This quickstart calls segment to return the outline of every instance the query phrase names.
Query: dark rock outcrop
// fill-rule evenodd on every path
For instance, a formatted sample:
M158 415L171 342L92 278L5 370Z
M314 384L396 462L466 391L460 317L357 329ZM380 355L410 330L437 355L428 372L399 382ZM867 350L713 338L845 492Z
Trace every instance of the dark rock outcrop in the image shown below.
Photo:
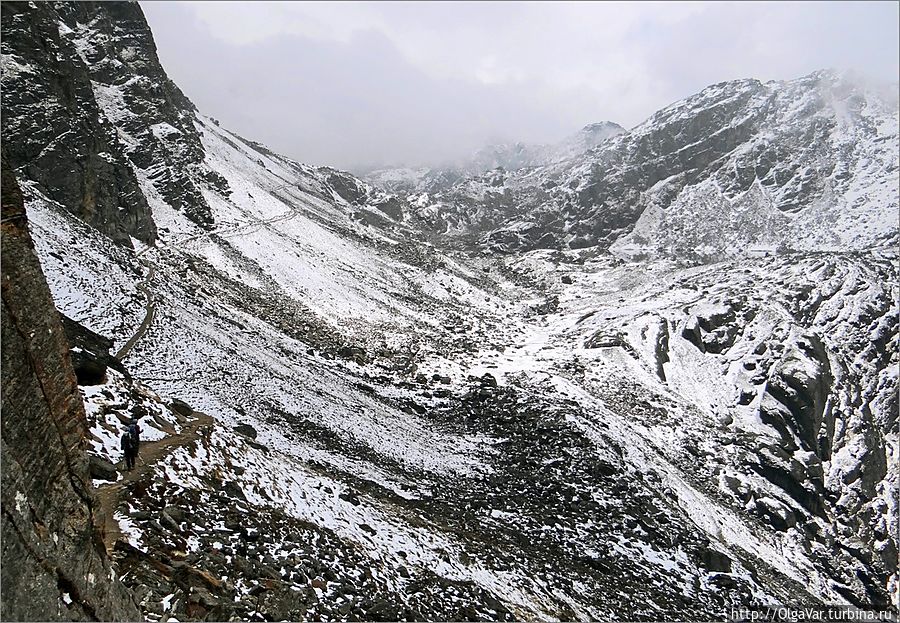
M149 244L157 237L150 207L137 179L145 176L169 205L203 226L213 223L210 209L199 188L204 184L222 193L221 180L212 180L194 122L196 109L166 75L159 62L153 38L139 5L131 2L92 3L21 3L5 3L2 13L4 67L2 83L3 133L12 167L39 184L40 191L115 240L130 247L130 236Z
M375 204L375 207L392 219L398 221L403 219L403 202L395 196L391 196Z
M746 308L746 304L740 300L716 302L712 305L703 306L691 310L691 314L685 321L680 335L704 353L717 354L724 353L733 346L743 326L753 317L754 312Z
M92 454L89 457L89 471L91 478L116 482L118 478L118 472L114 465L102 458Z
M665 364L670 361L668 354L670 337L668 324L664 319L660 319L657 326L657 334L654 347L654 352L656 363L656 369L657 375L662 381L666 382L665 368Z
M169 405L170 409L183 416L191 416L194 411L192 407L187 403L181 400L176 398L171 401Z
M127 370L118 359L109 353L114 344L112 340L96 333L64 315L60 314L67 340L71 346L70 354L73 366L79 385L97 385L105 382L107 368L111 368L119 372L127 379L131 378Z
M664 233L651 245L655 253L704 261L739 252L733 241L776 240L781 250L793 246L784 215L799 213L822 202L839 206L852 178L870 174L857 165L883 138L862 112L883 106L867 88L844 76L823 70L789 82L766 82L750 79L715 84L658 112L631 131L613 136L583 154L552 164L511 173L498 183L496 176L475 175L431 194L424 223L440 233L453 229L478 237L482 246L499 253L564 246L574 249L592 247L609 248L616 240L631 233L642 214L652 207L662 215L675 204L687 203L683 225ZM747 194L749 205L763 206L773 225L771 231L753 219L740 225L753 231L730 231L732 238L721 236L718 225L729 225L725 207ZM683 193L706 184L713 190L709 222L722 218L712 226L697 217L697 202ZM891 168L889 158L877 184L894 185L887 175ZM852 134L854 145L840 137ZM894 241L897 234L885 231L887 238ZM649 242L636 240L640 247Z
M355 178L341 171L326 169L327 176L326 182L333 192L351 205L363 205L367 197L365 185Z
M148 205L112 124L97 102L88 65L81 59L73 43L59 32L60 14L52 3L6 3L1 11L3 36L2 51L4 55L2 107L4 111L2 129L11 165L26 177L39 183L43 193L115 240L128 244L129 235L148 243L156 238L156 230Z
M792 439L797 439L805 450L814 452L826 461L829 457L828 446L831 432L834 428L833 419L826 408L827 399L831 388L832 376L825 348L816 334L808 334L798 342L798 346L787 351L769 378L760 410L761 419L778 429L785 438L785 443L790 445Z
M33 248L21 194L4 156L2 184L2 454L2 596L0 616L3 620L138 620L141 615L130 595L114 578L92 518L93 506L85 444L86 420L62 326Z
M258 434L255 428L251 425L245 423L241 423L233 427L234 431L250 439L255 440Z
M359 365L365 365L370 361L364 348L357 346L343 346L338 350L337 355L342 358L353 361Z

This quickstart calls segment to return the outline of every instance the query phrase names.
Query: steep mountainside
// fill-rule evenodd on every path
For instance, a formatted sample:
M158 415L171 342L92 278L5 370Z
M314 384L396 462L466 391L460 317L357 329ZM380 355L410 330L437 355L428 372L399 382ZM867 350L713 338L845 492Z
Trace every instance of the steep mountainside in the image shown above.
M2 596L0 614L4 620L108 620L135 619L141 614L131 596L124 590L106 556L94 546L100 536L94 525L94 506L85 451L87 425L62 326L34 251L22 197L4 154L2 182L2 413Z
M582 226L609 242L643 218L640 206L665 185L690 219L688 199L713 177L730 175L718 161L759 138L757 126L780 131L771 106L744 128L739 113L790 85L733 84L713 88L574 159L519 172L496 171L459 183L438 201L422 193L399 198L341 171L303 165L234 134L180 100L172 104L180 139L154 141L134 129L162 111L158 90L128 91L129 71L167 83L138 5L95 4L21 6L3 17L4 144L32 141L37 154L45 148L26 129L33 113L21 86L55 62L23 43L29 23L57 29L61 40L102 42L105 50L142 49L111 83L99 69L110 57L82 56L74 42L54 84L108 94L73 109L112 131L128 154L122 161L147 205L155 238L129 234L127 209L104 227L79 208L80 196L57 195L49 159L16 162L37 251L58 309L83 328L68 323L89 429L87 436L104 546L147 620L393 619L725 619L730 607L755 603L827 603L888 606L900 597L897 568L898 484L897 382L898 278L896 250L872 247L898 235L859 237L852 252L808 251L705 264L666 257L644 233L645 258L611 255L601 246L570 250ZM847 142L848 151L873 156L850 166L846 189L819 174L794 197L780 172L730 194L765 187L776 211L799 219L822 187L846 198L881 152L885 122ZM783 112L804 128L822 116L825 141L789 146L812 162L832 158L834 133L818 81L807 84L810 114ZM465 244L472 236L507 249L532 246L526 226L512 231L510 221L555 213L560 221L540 234L558 247L496 255ZM138 470L122 472L117 444L124 420L139 417L145 441ZM192 204L151 174L169 168L198 194ZM589 219L613 212L631 224L604 229ZM870 175L872 197L897 169ZM705 141L705 155L676 146L689 138ZM127 10L133 26L113 18Z
M149 28L137 3L114 2L101 11L91 3L11 3L2 8L3 51L3 135L8 138L10 163L40 185L46 194L116 241L128 243L129 235L147 244L155 240L157 234L149 205L139 182L149 182L166 202L200 224L210 224L209 207L200 189L207 186L227 194L227 186L203 164L203 153L193 121L194 107L161 69Z
M755 249L858 249L896 243L898 115L896 93L881 93L852 77L823 71L789 82L734 81L716 85L656 113L632 131L618 135L582 157L531 170L466 180L443 192L410 196L417 213L434 231L479 236L484 247L500 251L539 248L610 246L628 254L658 255L712 262Z

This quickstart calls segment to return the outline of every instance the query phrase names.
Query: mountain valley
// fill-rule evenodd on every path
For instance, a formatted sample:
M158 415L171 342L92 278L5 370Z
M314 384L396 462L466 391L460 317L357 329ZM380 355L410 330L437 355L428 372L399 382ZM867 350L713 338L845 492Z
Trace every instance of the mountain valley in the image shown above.
M755 604L830 604L897 609L900 452L898 441L898 115L896 99L826 70L784 84L739 80L710 87L627 130L608 121L556 146L523 146L474 161L469 171L378 171L362 179L336 169L302 164L232 132L199 111L166 75L138 4L116 3L4 3L2 16L4 359L3 618L197 620L725 620L733 608ZM46 413L13 398L27 370L56 373L68 409L62 418L51 395ZM64 487L40 503L29 484L42 447L13 447L54 417L44 452ZM122 471L119 436L131 416L141 421L143 446L135 472ZM94 548L79 554L63 508L79 508L77 533ZM31 347L27 366L6 348L19 333ZM69 352L36 340L46 329L67 335ZM35 330L20 328L19 303L35 313ZM36 585L56 600L28 600Z

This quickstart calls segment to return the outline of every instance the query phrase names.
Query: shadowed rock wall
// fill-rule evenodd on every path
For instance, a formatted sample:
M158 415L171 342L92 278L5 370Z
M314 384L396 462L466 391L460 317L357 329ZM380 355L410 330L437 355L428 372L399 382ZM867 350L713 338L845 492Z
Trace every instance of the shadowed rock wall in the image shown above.
M4 156L2 172L2 379L2 586L0 617L4 620L137 620L141 616L132 598L116 579L92 520L92 498L85 447L86 421L62 326L33 247L20 190Z

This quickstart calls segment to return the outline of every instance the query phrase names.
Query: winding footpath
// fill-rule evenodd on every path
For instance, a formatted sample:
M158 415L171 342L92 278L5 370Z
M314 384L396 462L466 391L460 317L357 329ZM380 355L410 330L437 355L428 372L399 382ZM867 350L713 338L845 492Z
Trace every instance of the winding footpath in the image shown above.
M114 483L103 485L96 489L95 496L97 503L94 516L94 520L99 529L108 553L112 552L117 539L122 537L121 529L115 517L115 513L120 504L123 492L129 484L139 481L152 474L154 465L166 457L174 450L194 443L200 439L202 429L207 429L213 427L214 419L205 413L194 411L192 415L193 419L187 422L179 433L168 436L158 441L142 442L135 468L131 471L124 471L125 465L123 460L116 465L123 478Z
M121 502L122 495L127 486L148 476L152 471L153 466L175 449L195 443L200 437L202 429L212 428L215 419L205 413L194 411L192 420L186 423L180 432L153 442L142 442L136 466L131 472L124 471L124 460L115 465L123 477L119 481L98 487L95 494L97 505L95 509L94 520L100 531L107 552L112 552L116 541L122 537L121 528L115 517L115 513ZM136 287L146 298L144 318L136 331L115 354L116 359L123 360L144 336L152 324L156 313L156 303L149 286L156 273L156 266L142 257L141 261L147 268L147 275ZM294 218L302 211L300 207L290 204L288 212L266 219L257 219L248 223L235 224L231 227L205 232L179 240L179 245L214 234L226 237L242 234ZM153 247L147 247L138 253L138 258ZM289 184L272 190L279 190Z
M309 210L309 206L303 206L299 197L286 197L274 193L289 187L297 186L295 184L284 184L267 191L271 196L280 201L288 208L288 211L269 218L260 218L244 213L250 219L245 222L238 222L226 223L217 228L184 237L173 241L177 246L183 246L187 243L215 235L225 238L252 233L264 227L290 220L300 215L305 209Z
M192 420L186 423L180 432L155 442L142 442L136 466L131 472L124 471L124 460L115 465L123 477L119 481L98 487L95 494L97 503L94 520L102 535L107 552L111 552L117 540L122 537L121 528L115 517L115 513L120 504L123 492L131 483L141 480L150 474L154 465L176 448L195 443L200 437L201 429L213 427L214 419L205 413L194 411ZM156 266L146 259L141 257L141 261L147 268L147 275L136 287L146 298L144 318L135 332L115 354L116 359L123 360L144 336L152 324L156 313L156 303L149 286L156 273ZM256 219L251 222L198 234L178 241L179 245L203 237L217 234L223 237L247 233L255 228L264 227L296 217L302 210L296 206L290 206L289 211L269 219ZM139 257L154 247L148 246L138 253Z
M216 234L224 238L251 233L263 227L267 227L277 223L293 219L301 213L302 209L295 204L289 204L285 198L275 196L284 202L290 208L287 212L268 219L255 219L249 222L231 224L226 227L199 233L176 241L177 245L181 246L189 242ZM141 258L141 262L147 267L148 271L146 276L136 287L146 297L145 310L145 316L138 328L128 341L115 353L115 357L121 361L126 357L133 348L144 336L152 324L156 311L156 303L150 290L149 286L156 273L156 267L145 259ZM139 257L155 246L148 246L138 253ZM275 191L292 185L287 184L273 189Z
M156 305L149 287L151 281L155 275L155 266L144 260L141 261L149 268L147 275L142 282L137 285L137 289L144 294L146 298L145 311L145 316L137 330L121 349L115 353L115 357L120 361L124 359L132 349L137 342L144 336L151 325L155 315Z

